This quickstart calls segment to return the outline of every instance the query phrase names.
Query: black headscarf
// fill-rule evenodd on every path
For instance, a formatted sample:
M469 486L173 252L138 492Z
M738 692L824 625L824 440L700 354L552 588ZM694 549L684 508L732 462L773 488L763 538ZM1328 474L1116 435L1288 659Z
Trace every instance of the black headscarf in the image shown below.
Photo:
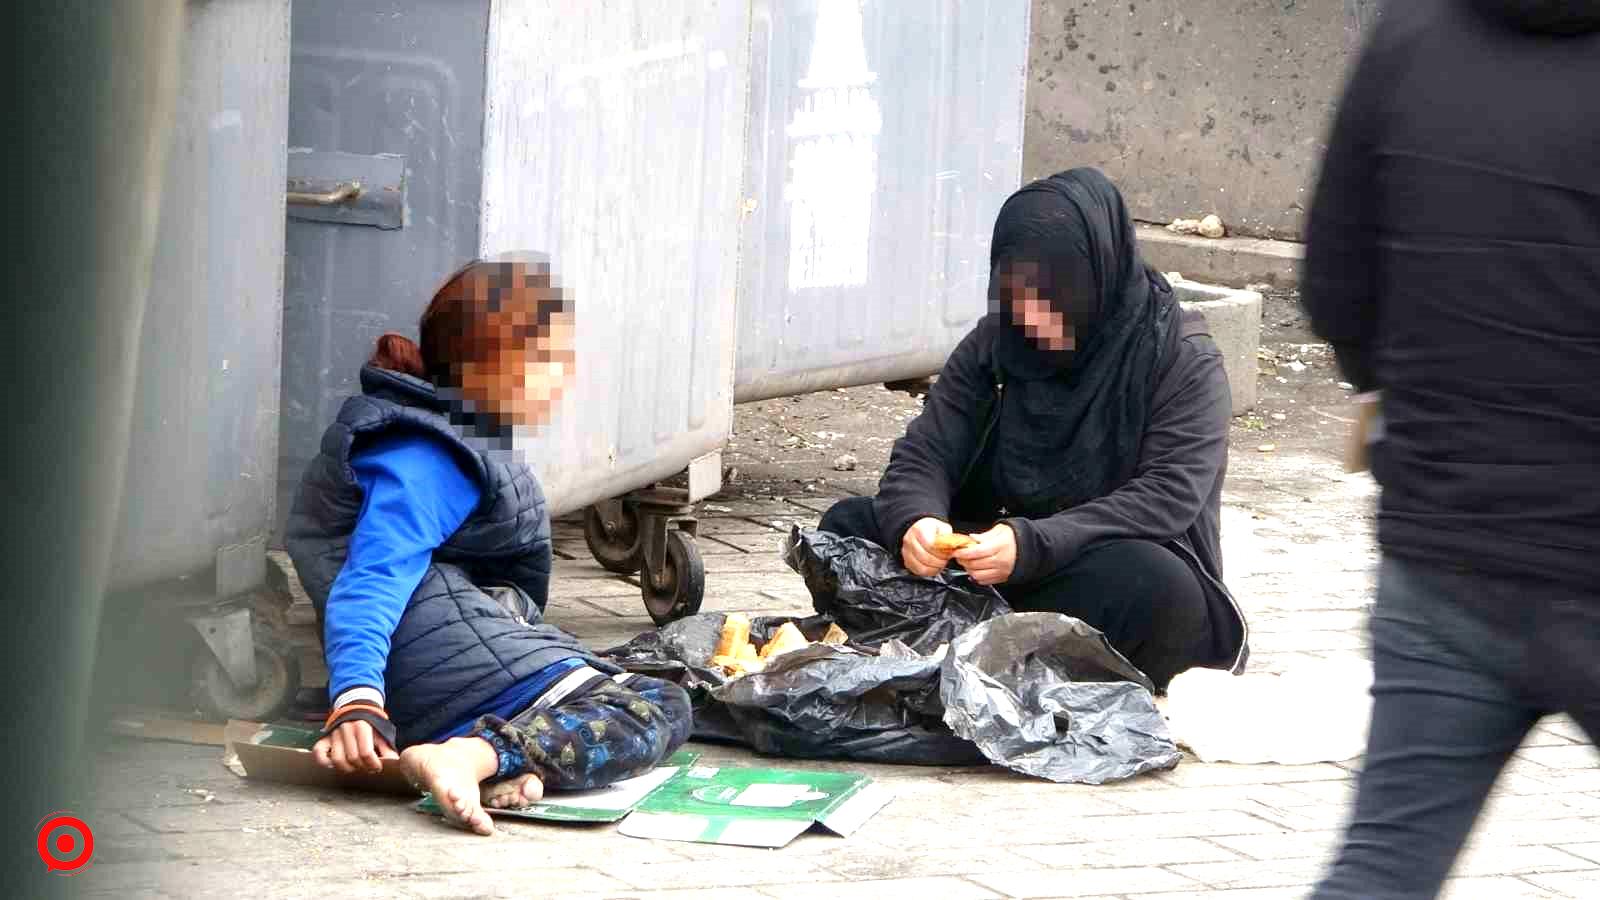
M1100 171L1082 167L1026 185L1006 201L996 220L991 253L990 314L982 325L993 333L993 359L1006 384L995 440L994 487L1018 515L1044 516L1106 495L1133 476L1162 360L1179 332L1177 305L1167 279L1144 264L1138 254L1133 222L1117 189ZM1076 344L1071 351L1042 350L1015 325L1001 288L1001 274L1019 263L1031 263L1041 296L1072 322Z

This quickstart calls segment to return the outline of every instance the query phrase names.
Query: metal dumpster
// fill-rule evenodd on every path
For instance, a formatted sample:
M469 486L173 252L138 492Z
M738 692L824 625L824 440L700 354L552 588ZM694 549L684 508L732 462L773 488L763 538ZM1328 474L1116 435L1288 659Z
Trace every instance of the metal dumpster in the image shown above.
M289 207L284 322L280 520L323 431L345 397L357 391L357 371L384 330L412 334L429 294L445 274L472 256L508 251L546 252L577 307L578 382L546 434L520 448L540 476L556 514L601 502L589 515L591 542L614 569L647 569L642 591L651 614L662 620L698 609L704 574L693 540L692 504L720 488L720 449L731 432L734 322L750 37L748 1L595 4L360 0L335 4L301 1L294 5L288 174L298 198ZM687 469L687 486L653 487Z
M962 336L985 311L989 241L997 210L1020 181L1030 2L1016 0L765 0L755 15L746 188L748 216L743 241L735 394L740 403L834 387L917 378L935 373Z
M142 322L127 463L111 572L108 625L117 640L101 642L108 652L138 655L119 668L129 675L164 666L183 669L172 677L193 679L201 706L240 716L268 715L299 686L296 661L251 624L250 594L263 585L276 484L290 0L240 0L228 3L186 3L176 117L166 163L149 297ZM196 646L172 647L181 630Z

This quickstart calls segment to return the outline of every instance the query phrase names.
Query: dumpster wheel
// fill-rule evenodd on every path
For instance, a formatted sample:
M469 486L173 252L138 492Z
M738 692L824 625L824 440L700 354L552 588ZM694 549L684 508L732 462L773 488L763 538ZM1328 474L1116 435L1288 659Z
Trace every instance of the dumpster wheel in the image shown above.
M294 700L301 685L300 661L290 647L258 628L255 633L254 652L258 684L250 688L241 689L234 684L216 657L208 651L202 651L191 667L193 699L207 717L267 722L281 715Z
M660 575L645 571L640 578L643 601L653 621L659 626L699 612L701 607L705 584L705 570L703 561L693 537L684 531L673 529L666 533L666 557Z
M639 573L643 567L643 543L638 512L619 498L598 503L584 510L584 536L586 544L594 559L606 570L625 575Z

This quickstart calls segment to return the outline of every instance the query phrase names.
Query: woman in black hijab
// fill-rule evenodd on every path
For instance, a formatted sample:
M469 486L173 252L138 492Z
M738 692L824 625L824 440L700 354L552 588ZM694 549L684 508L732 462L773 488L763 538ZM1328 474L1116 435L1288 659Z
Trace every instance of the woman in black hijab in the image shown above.
M1163 690L1173 676L1196 665L1242 671L1247 653L1245 620L1222 582L1219 517L1231 403L1220 354L1199 316L1181 311L1165 278L1141 262L1127 209L1117 189L1096 169L1074 169L1025 186L1004 203L994 228L989 291L991 311L951 354L921 413L896 445L876 497L843 500L825 514L820 528L897 548L908 571L929 577L948 564L960 565L979 583L995 585L1017 611L1058 611L1092 624ZM978 543L952 553L939 551L935 539L953 532L971 534Z

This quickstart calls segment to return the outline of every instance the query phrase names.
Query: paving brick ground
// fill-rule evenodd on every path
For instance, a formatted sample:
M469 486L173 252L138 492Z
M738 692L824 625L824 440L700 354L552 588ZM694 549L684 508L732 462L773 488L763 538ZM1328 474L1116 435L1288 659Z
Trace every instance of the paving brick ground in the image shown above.
M633 840L606 828L508 824L489 840L452 831L390 799L251 783L224 770L214 749L118 740L106 747L96 795L97 862L79 881L82 888L117 896L229 897L396 897L793 898L1205 898L1255 900L1304 897L1333 851L1351 797L1353 765L1233 766L1186 762L1172 771L1104 787L1054 786L994 769L935 769L850 765L890 784L895 800L850 840L809 834L781 852ZM1303 659L1361 655L1375 560L1369 480L1342 476L1329 453L1262 453L1247 443L1234 449L1224 528L1229 581L1253 618L1256 668L1283 671ZM1540 726L1508 771L1446 895L1455 900L1600 896L1600 774L1594 749L1570 722L1553 718ZM702 526L710 610L806 612L804 588L776 557L781 534L790 524L812 524L830 497L870 489L875 473L867 470L790 500L736 489L714 501ZM610 646L649 627L634 584L603 572L589 560L577 528L563 523L550 617L597 646ZM713 762L753 763L754 755L722 747L700 746ZM793 763L829 769L843 764Z

